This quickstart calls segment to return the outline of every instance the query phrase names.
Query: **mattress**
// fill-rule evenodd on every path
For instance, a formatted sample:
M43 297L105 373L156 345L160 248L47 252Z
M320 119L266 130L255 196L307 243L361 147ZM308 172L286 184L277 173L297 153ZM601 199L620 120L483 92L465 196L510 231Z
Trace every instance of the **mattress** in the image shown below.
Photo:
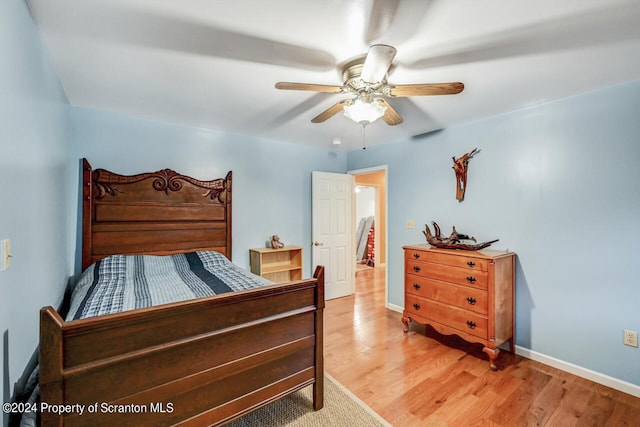
M237 266L220 253L211 251L200 251L163 256L145 255L112 255L93 264L85 270L73 290L69 311L66 317L67 321L116 313L131 310L259 287L272 283Z

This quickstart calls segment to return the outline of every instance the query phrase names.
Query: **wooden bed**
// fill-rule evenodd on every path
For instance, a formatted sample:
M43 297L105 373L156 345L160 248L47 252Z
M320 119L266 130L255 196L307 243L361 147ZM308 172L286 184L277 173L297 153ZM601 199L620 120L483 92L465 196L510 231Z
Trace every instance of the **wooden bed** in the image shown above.
M43 426L87 426L170 425L199 426L224 424L306 386L313 385L314 410L323 408L323 342L324 270L318 266L311 279L180 302L97 317L67 321L51 307L42 308L40 315L40 367L39 382L42 402L48 405L69 405L70 414L54 414L54 406L41 412ZM213 250L231 257L231 172L223 179L200 181L167 169L153 173L125 176L100 169L95 170L83 159L83 237L82 260L83 269L95 261L112 254L165 254L198 250ZM84 404L83 415L77 413Z

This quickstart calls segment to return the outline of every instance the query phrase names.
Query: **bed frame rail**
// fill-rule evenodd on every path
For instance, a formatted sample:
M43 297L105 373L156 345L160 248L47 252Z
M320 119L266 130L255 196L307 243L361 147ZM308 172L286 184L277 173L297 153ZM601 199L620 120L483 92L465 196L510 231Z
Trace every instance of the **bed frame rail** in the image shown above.
M323 407L323 349L324 269L317 266L314 278L280 285L272 285L256 290L243 291L99 317L65 322L52 307L41 309L40 344L40 386L43 405L42 426L180 425L185 426L217 425L226 423L292 392L313 384L314 410ZM59 408L69 409L70 413L56 413Z

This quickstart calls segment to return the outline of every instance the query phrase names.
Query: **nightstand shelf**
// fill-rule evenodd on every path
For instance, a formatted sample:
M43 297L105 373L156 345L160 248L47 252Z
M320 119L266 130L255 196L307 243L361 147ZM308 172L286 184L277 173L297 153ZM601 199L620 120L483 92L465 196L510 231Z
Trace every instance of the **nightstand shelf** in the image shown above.
M265 248L258 248L250 249L250 260L251 272L274 282L280 283L302 279L302 247L294 246L288 246L279 249Z

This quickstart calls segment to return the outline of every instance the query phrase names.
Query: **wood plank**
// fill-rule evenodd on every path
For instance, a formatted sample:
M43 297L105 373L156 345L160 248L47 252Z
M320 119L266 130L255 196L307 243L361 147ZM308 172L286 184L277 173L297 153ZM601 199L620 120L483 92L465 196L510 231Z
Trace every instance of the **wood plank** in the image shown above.
M121 405L130 405L141 409L138 413L130 413L106 412L69 417L65 421L65 426L78 427L90 425L94 427L164 425L171 425L186 420L185 425L202 425L203 420L218 422L222 419L228 418L229 414L246 413L247 409L258 406L265 402L273 401L273 395L278 396L303 384L309 384L313 376L313 369L308 367L308 363L312 357L300 358L298 353L285 358L237 373L228 377L198 384L197 388L189 388L172 385L164 390L160 388L154 391L116 402L111 402L107 404L115 410ZM171 404L174 412L151 411L151 403L162 403L165 408ZM197 419L201 422L193 424Z
M80 399L75 403L88 404L99 400L110 401L129 395L137 390L150 388L182 378L259 353L280 345L313 336L313 312L297 316L282 318L250 325L237 330L214 332L179 341L167 343L135 352L120 355L113 359L98 360L67 370L64 376L67 393ZM259 341L253 339L256 327L263 331L263 339ZM181 360L190 360L188 364L180 363ZM114 381L118 382L118 387L113 387Z
M106 254L104 255L131 253L142 253L145 251L163 249L179 249L183 248L187 249L217 245L226 241L226 234L225 230L217 229L202 229L198 230L184 229L170 229L168 230L158 230L153 233L148 233L137 231L113 231L108 233L98 232L94 232L93 254Z
M435 249L427 251L421 250L417 251L412 251L410 250L405 252L405 258L414 260L448 265L460 268L464 268L470 271L482 271L486 272L488 269L487 259L478 258L478 253L473 251L474 256L468 256L471 252L466 251L461 251L459 257L451 257L449 253L444 253L436 251Z
M640 399L534 361L503 351L496 362L500 370L496 372L490 370L480 344L469 344L458 338L437 335L427 326L414 324L408 334L402 333L401 314L385 308L384 282L385 268L377 267L356 272L356 295L327 301L325 315L330 321L325 322L325 364L327 372L394 426L484 426L507 427L537 425L550 427L561 426L634 426L640 418Z
M405 299L408 306L407 310L407 314L414 320L421 323L429 323L435 328L447 334L456 333L466 338L466 334L478 337L484 340L488 339L488 322L487 317L455 307L451 307L434 301L408 294ZM454 331L449 331L446 327L454 328ZM445 326L445 328L440 328L440 326Z
M64 400L62 368L63 370L63 359L62 344L63 342L62 331L63 320L53 308L49 307L45 307L40 312L40 337L41 335L39 350L39 384L41 395L47 396L46 402L53 405L63 404ZM58 425L61 417L53 412L44 411L41 413L42 421L42 425Z
M464 268L453 267L442 264L438 264L427 262L410 260L407 260L407 271L419 275L430 278L459 284L486 290L488 286L487 272L479 271L474 271Z
M455 285L448 283L411 274L406 274L405 286L407 292L426 298L453 305L485 315L487 315L488 299L487 291L466 286Z
M310 281L303 281L295 285L282 288L274 286L265 287L257 291L243 291L202 299L169 304L163 306L68 322L65 332L64 367L71 367L95 360L144 349L153 346L202 334L213 330L232 327L241 322L250 322L278 315L302 308L312 311L314 303L314 292ZM254 292L251 298L237 301L250 292ZM157 334L158 330L162 330L163 334Z
M108 222L121 222L134 221L138 222L169 221L173 222L180 221L225 220L225 207L215 206L184 204L177 204L169 206L160 204L144 204L140 203L134 204L108 204L96 202L94 220L97 223Z
M227 225L223 222L215 221L185 221L178 224L166 222L161 222L147 221L138 223L132 222L97 223L94 223L92 229L95 232L101 232L105 233L109 232L142 231L169 230L199 230L203 229L208 230L216 229L225 230Z

